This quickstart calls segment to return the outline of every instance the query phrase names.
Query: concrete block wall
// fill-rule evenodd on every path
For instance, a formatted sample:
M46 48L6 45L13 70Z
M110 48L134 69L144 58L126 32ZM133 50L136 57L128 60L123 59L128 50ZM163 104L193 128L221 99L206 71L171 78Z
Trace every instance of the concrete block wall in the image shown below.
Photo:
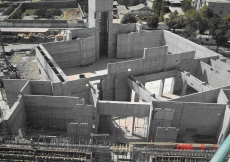
M146 73L159 72L164 71L162 70L166 68L175 69L175 66L179 66L181 65L176 65L176 60L180 60L180 62L183 62L185 58L185 60L190 59L190 62L192 62L194 55L194 53L190 53L190 52L185 53L175 54L178 59L174 60L173 55L166 55L167 47L157 47L159 48L144 49L150 52L146 52L146 58L141 59L137 59L128 61L124 61L115 63L109 63L107 66L108 72L107 77L105 83L106 87L103 93L104 96L103 99L108 100L113 100L117 95L120 102L121 101L128 101L128 93L127 82L125 81L128 75L141 75ZM157 63L161 58L161 63L163 63L163 67L158 64L153 64L155 63L155 59L157 59ZM114 78L117 78L118 88L113 87L115 86ZM115 97L114 95L114 88L117 89L117 94ZM157 53L152 53L153 50L157 51ZM147 61L150 60L154 61L154 63ZM182 84L178 84L180 85L179 89L181 89ZM160 54L164 53L165 55L163 56ZM173 57L170 60L169 57ZM172 63L173 59L175 63Z
M163 32L166 43L169 47L169 52L174 54L177 53L192 51L196 51L195 56L195 58L201 58L213 56L220 56L219 54L208 49L190 41L184 38L172 33L168 31L164 30Z
M24 100L27 118L28 121L31 126L50 128L55 128L66 129L66 123L73 122L81 121L82 122L87 121L91 121L93 116L93 107L89 105L85 106L81 99L77 97L66 97L50 96L28 95L24 95Z
M150 109L150 104L146 103L133 103L127 102L109 101L98 101L97 104L98 114L101 115L116 115L125 117L129 116L144 117L149 117Z
M73 29L69 30L72 32L72 39L83 38L85 38L95 36L96 32L95 34L96 29L94 28L87 28L83 29Z
M95 57L95 37L93 36L94 37L82 38L76 40L68 41L57 42L44 44L43 45L52 57L57 63L61 68L69 68L79 66L83 66L89 64L94 63L96 58Z
M155 142L176 142L178 133L178 129L174 127L157 127L156 137L155 138Z
M217 98L220 91L219 87L218 89L213 89L208 91L202 92L198 92L193 94L185 95L187 96L182 96L182 97L170 100L171 101L176 101L191 102L196 102L211 103L217 103Z
M220 130L217 134L218 142L216 143L221 144L222 144L225 139L226 139L229 134L230 120L230 109L229 105L226 105L225 111L224 115L223 120L219 128Z
M144 66L145 73L152 73L164 70L165 68L166 59L168 51L168 47L166 46L160 46L162 47L158 47L146 48L144 50L144 54L143 58L145 59L145 68Z
M78 97L85 100L86 103L89 103L89 98L90 88L91 88L89 84L89 79L85 78L86 79L81 79L67 82L62 84L62 87L54 87L57 88L62 88L63 94L61 95L67 96L71 96ZM56 91L58 91L57 89Z
M215 67L216 69L221 70L229 71L230 69L230 65L218 59L217 60L211 59L210 62L211 66Z
M225 87L222 89L225 95L228 99L229 101L230 97L230 89L228 85L227 87Z
M164 109L160 108L156 108L155 107L154 112L152 119L150 119L149 134L151 138L156 137L157 126L158 127L170 127L172 126L172 122L174 115L174 110L166 108Z
M177 70L170 70L168 71L162 72L145 75L137 76L136 75L135 79L140 82L143 83L154 81L159 80L163 78L168 78L175 77L177 74Z
M229 85L230 81L230 73L226 72L228 71L219 70L201 61L200 63L201 67L202 68L198 68L197 74L197 78L205 82L210 86L214 88L216 88Z
M219 94L217 99L217 103L222 104L227 104L229 101L229 99L226 94L228 94L230 91L228 90L224 90L220 89Z
M117 53L116 57L119 58L123 58L140 57L143 55L144 49L145 48L156 47L164 45L163 43L162 45L163 32L161 31L145 31L138 33L139 32L135 32L126 34L118 34L117 37Z
M136 25L135 23L132 23L128 24L112 24L112 27L110 28L111 32L111 34L108 46L109 46L108 56L111 57L116 57L117 51L117 35L120 34L125 33L136 32Z
M186 81L187 85L188 85L198 91L198 92L203 91L207 91L212 89L212 87L211 87L205 83L205 84L201 81L195 77L191 75L186 72L180 72L178 71L180 79L184 81L182 82ZM177 82L179 79L178 77Z
M27 82L23 88L21 89L20 94L24 95L25 94L31 95L32 94L30 81L27 81Z
M195 103L189 102L191 103L179 102L161 102L153 101L153 107L156 108L164 108L175 109L174 114L174 116L172 122L172 126L178 128L179 128L179 134L184 135L186 128L192 128L197 129L197 134L205 135L209 135L216 136L217 131L219 127L219 124L221 124L225 109L225 105L223 104L219 104L199 103Z
M96 107L97 103L97 101L99 98L99 91L89 80L89 83L90 87L91 87L89 91L90 91L89 94L89 103L95 107Z
M50 60L48 56L47 58L47 56L41 47L35 47L37 60L38 66L41 73L40 75L42 80L50 80L54 82L58 82L62 81L58 77L54 70L56 69L55 65L52 63L50 63Z
M24 80L12 79L3 79L3 82L6 94L7 100L7 102L10 108L12 107L14 103L18 100L18 96L20 93L23 87L27 84L28 80Z
M20 133L24 136L27 131L27 121L25 109L23 98L23 97L24 96L20 95L17 101L13 104L12 108L8 111L4 117L3 122L5 122L7 129L10 134L18 135L20 131Z
M53 93L51 81L40 81L30 80L31 89L31 93L34 95L53 95Z

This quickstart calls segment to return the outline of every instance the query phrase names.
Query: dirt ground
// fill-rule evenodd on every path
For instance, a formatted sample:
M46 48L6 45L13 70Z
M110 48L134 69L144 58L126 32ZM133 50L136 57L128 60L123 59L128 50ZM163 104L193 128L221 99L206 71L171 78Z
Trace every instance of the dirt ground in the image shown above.
M40 76L38 67L35 55L28 55L25 53L21 53L15 52L15 54L11 57L10 61L12 65L16 65L17 68L19 72L21 78L24 79L35 80L39 80L41 79Z
M78 8L63 8L59 9L63 12L62 16L55 16L54 19L57 20L67 20L73 22L78 22L76 21L81 20L81 16L79 11ZM35 17L34 12L37 10L33 9L31 10L26 10L23 14L23 19L34 19L36 16ZM45 18L41 18L39 19L46 20Z

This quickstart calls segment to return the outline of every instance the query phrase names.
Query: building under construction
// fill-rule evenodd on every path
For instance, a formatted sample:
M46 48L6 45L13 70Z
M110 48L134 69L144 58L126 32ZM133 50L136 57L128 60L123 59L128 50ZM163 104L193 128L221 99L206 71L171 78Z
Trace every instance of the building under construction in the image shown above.
M230 91L230 61L217 53L165 30L144 31L141 24L112 24L113 0L89 0L89 28L81 29L66 30L66 41L40 44L35 48L36 52L37 62L42 80L3 79L9 109L1 110L0 141L0 161L70 161L105 162L112 161L161 162L221 162L228 161L230 157L229 150L230 111L229 107Z

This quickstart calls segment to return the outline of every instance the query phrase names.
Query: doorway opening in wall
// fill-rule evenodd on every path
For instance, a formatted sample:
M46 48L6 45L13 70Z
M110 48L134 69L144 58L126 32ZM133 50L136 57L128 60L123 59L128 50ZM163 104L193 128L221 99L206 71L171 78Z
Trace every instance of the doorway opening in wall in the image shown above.
M109 31L108 26L108 12L101 12L100 15L99 29L100 33L99 35L100 39L99 40L100 44L99 47L100 57L108 57L108 29Z
M165 100L170 99L178 98L178 96L172 94L173 82L173 80L174 82L173 77L169 78L166 78L164 84L163 92L161 97L167 99ZM162 80L157 80L155 81L147 82L145 85L146 88L153 94L155 94L159 96L160 89Z
M190 95L191 94L198 93L198 91L193 88L192 87L188 85L186 90L186 94L184 95ZM174 96L175 95L181 96L181 90L174 92Z

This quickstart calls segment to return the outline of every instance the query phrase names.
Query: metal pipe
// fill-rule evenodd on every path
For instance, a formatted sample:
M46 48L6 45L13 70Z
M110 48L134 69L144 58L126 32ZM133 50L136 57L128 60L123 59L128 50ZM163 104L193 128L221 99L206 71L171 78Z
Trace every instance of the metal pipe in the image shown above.
M228 135L228 136L219 148L213 157L210 162L224 162L227 156L230 151L230 135ZM230 162L230 160L227 161Z

